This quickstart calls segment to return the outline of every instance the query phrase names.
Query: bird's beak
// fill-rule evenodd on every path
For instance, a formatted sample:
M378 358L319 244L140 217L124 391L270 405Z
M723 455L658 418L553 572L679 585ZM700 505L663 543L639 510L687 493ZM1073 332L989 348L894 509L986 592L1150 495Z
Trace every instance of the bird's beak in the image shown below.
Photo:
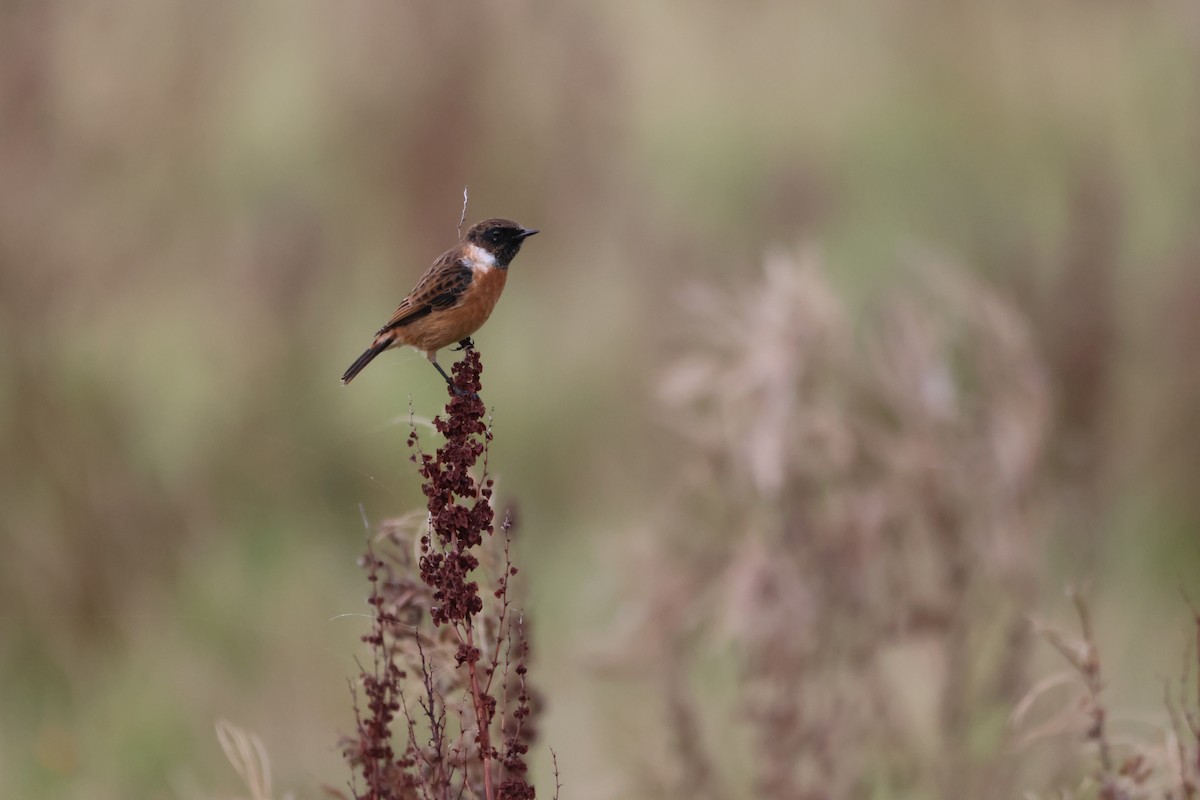
M536 229L522 229L519 238L523 240L540 232Z

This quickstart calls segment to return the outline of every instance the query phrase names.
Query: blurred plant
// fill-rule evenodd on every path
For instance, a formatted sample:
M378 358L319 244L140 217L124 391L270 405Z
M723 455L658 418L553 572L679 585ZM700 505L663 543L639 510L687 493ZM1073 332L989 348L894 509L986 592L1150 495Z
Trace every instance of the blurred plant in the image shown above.
M273 796L270 760L261 738L240 728L227 720L219 720L216 724L216 732L219 743L225 755L245 783L249 791L249 800L272 800ZM289 800L294 796L290 793L284 793L283 800Z
M433 427L447 439L434 456L422 452L415 426L409 438L428 502L424 523L416 515L385 522L363 561L372 587L373 628L362 639L371 646L372 663L359 674L362 697L354 690L357 734L342 741L344 757L363 777L365 793L354 790L356 799L461 797L464 791L489 800L527 800L535 796L524 758L536 733L534 719L539 703L527 683L528 633L524 617L511 608L510 581L518 572L510 556L512 520L507 514L500 526L502 536L494 538L493 479L487 475L487 452L493 434L484 420L485 407L478 396L482 367L478 353L468 346L465 357L453 367L455 386L444 417L434 417ZM480 569L492 579L491 591L482 594L473 574ZM477 478L470 472L482 455L482 475ZM415 709L410 702L414 682L418 687ZM402 719L400 732L393 728L398 713Z
M1095 767L1074 790L1059 789L1055 795L1062 800L1091 797L1101 800L1191 800L1200 795L1200 615L1192 608L1196 651L1193 655L1197 683L1191 692L1188 688L1189 665L1184 663L1178 697L1172 697L1169 683L1164 683L1164 701L1169 721L1151 738L1114 737L1110 731L1110 713L1101 696L1105 686L1088 603L1075 588L1067 590L1079 620L1080 635L1075 637L1058 628L1036 623L1037 631L1069 662L1072 671L1051 675L1034 686L1015 708L1011 719L1015 728L1023 725L1037 701L1051 691L1067 684L1080 691L1076 701L1068 704L1050 718L1027 728L1016 743L1021 747L1069 733L1095 746Z
M723 797L748 778L761 798L850 797L940 785L942 797L1008 797L1012 776L1002 765L997 721L1024 690L1029 638L1023 615L1037 585L1033 565L1038 476L1050 405L1043 368L1024 319L987 286L926 256L915 265L907 286L884 300L879 329L866 331L859 344L847 314L810 253L770 255L761 281L735 290L695 287L687 297L693 326L688 350L666 369L660 389L673 425L698 453L679 490L679 534L641 559L652 595L635 644L622 647L658 667L676 737L675 776L659 780L670 796ZM704 637L733 646L739 676L729 690L746 726L707 732L720 742L706 743L705 714L719 697L708 690L701 704L690 693ZM749 777L712 752L730 752L745 733L754 755Z

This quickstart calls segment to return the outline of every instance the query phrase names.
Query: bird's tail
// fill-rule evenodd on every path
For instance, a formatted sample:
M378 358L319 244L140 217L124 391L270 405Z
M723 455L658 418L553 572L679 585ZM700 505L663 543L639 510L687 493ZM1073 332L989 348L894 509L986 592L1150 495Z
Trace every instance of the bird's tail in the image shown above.
M388 339L377 339L374 344L361 355L346 371L341 379L343 385L347 384L378 355L387 349L393 342Z

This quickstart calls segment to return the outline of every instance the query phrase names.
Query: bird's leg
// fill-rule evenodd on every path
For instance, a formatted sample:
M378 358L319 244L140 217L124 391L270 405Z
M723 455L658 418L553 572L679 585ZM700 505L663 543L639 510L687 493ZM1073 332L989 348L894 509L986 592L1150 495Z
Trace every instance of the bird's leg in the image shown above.
M449 386L457 391L457 386L451 378L436 360L430 359L430 363L433 365L446 381Z
M458 346L451 349L454 351L461 351L469 348L473 348L474 346L473 340L468 336L458 342Z
M477 394L460 389L457 385L436 360L432 359L429 360L446 381L452 391L457 395L461 397L472 397L479 399Z

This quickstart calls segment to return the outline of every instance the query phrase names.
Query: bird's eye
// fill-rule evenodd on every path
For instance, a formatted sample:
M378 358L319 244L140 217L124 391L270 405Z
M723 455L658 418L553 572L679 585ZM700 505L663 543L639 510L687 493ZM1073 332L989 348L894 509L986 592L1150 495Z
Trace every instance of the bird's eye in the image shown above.
M499 229L493 229L488 235L489 240L495 243L499 243L503 237L503 232Z

